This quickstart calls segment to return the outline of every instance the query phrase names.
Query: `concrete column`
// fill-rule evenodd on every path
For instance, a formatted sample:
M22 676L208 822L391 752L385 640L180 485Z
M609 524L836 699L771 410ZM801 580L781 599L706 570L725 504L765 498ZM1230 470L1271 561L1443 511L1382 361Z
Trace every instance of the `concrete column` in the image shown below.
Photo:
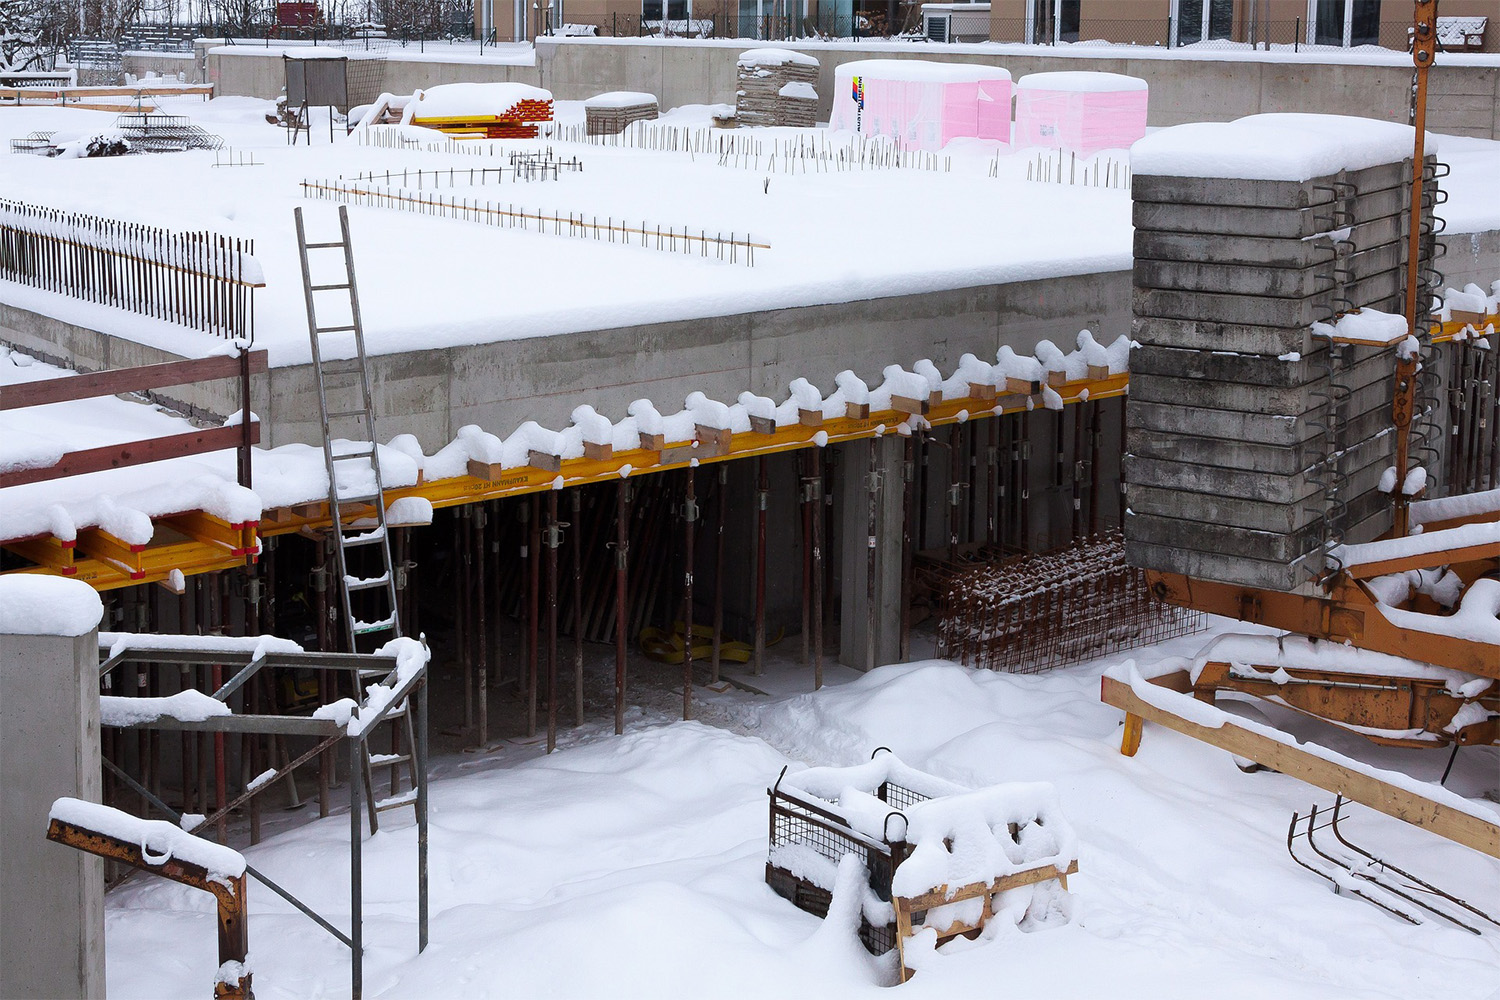
M876 439L846 443L838 448L836 472L841 526L841 588L840 663L860 669L868 669L869 608L868 557L873 544L875 557L874 666L898 662L899 655L902 589L901 571L904 440L895 434ZM872 449L874 454L876 507L875 531L869 532Z
M101 998L105 995L102 858L45 841L50 806L57 797L70 796L97 802L101 796L97 632L102 606L96 593L84 582L30 575L0 578L0 860L0 997Z

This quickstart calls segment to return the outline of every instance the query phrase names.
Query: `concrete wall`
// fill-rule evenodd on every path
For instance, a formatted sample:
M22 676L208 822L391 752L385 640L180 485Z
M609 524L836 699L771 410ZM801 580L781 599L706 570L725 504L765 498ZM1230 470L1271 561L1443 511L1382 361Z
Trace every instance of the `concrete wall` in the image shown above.
M1356 115L1405 122L1411 70L1401 63L1369 65L1346 61L1328 63L1271 61L1252 58L1214 60L1133 56L1124 48L1105 49L1096 57L1031 48L1013 50L970 46L935 47L873 42L790 45L820 59L820 118L829 117L835 66L862 58L913 58L1004 66L1017 78L1028 73L1059 70L1092 70L1122 73L1146 79L1152 88L1149 124L1160 126L1207 120L1220 121L1260 112L1297 111ZM690 103L733 103L736 89L735 60L748 44L742 41L627 40L543 38L537 42L535 67L404 59L386 63L386 90L400 92L444 82L513 80L546 87L559 99L581 99L612 89L654 93L664 109ZM1439 62L1430 75L1429 128L1433 131L1500 139L1500 67ZM207 79L219 84L221 94L275 98L285 83L281 59L275 51L242 47L218 50L206 55Z
M567 425L573 408L586 401L616 420L633 400L648 395L663 411L675 412L694 389L730 402L746 389L781 400L797 376L831 390L837 372L847 368L874 384L886 365L929 358L949 372L966 351L991 359L1003 343L1025 354L1043 337L1068 342L1085 326L1111 338L1129 330L1129 272L1112 272L836 304L768 311L373 357L373 389L382 438L412 432L429 453L451 441L460 426L473 423L504 436L528 418L554 428ZM170 360L167 354L0 304L0 341L66 365L90 370ZM312 367L305 365L274 370L255 379L251 406L263 419L262 447L320 441ZM240 405L233 380L163 390L159 398L207 413L229 413Z
M0 819L0 996L11 998L104 997L104 992L103 859L45 840L49 810L54 799L65 795L99 802L101 793L96 631L75 637L0 634Z

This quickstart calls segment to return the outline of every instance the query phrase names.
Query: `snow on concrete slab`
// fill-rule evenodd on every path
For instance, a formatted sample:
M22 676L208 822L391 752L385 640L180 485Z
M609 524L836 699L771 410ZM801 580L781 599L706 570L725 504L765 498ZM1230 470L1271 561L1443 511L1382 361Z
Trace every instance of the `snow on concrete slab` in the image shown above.
M1028 74L1020 78L1015 85L1017 90L1036 90L1083 93L1107 93L1127 91L1149 90L1148 82L1142 79L1117 73L1078 71L1055 71Z
M624 91L612 91L593 96L581 102L585 108L600 109L611 109L633 107L644 105L656 106L658 102L654 94Z
M10 574L0 576L0 634L74 636L84 635L98 626L103 616L103 605L97 591L82 581L38 574Z
M1132 172L1139 175L1299 181L1411 159L1414 135L1410 126L1351 116L1275 113L1252 115L1230 122L1191 123L1158 130L1135 143L1131 149ZM1425 149L1429 155L1438 152L1438 138L1428 132Z

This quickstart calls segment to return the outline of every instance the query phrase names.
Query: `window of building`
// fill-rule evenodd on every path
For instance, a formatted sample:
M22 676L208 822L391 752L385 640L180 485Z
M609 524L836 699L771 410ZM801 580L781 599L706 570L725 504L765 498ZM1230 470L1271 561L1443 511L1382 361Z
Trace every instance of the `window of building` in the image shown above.
M1233 31L1234 11L1234 0L1176 0L1173 17L1174 45L1187 45L1214 39L1231 39Z
M1380 0L1310 0L1308 16L1310 24L1308 41L1315 44L1338 46L1379 45L1380 25Z

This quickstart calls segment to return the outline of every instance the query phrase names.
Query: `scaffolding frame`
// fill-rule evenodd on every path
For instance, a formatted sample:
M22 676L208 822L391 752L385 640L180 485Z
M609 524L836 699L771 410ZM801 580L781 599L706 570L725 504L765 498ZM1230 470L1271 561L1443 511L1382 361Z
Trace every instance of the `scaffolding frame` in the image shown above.
M316 738L315 747L276 771L272 776L219 808L189 831L197 832L215 824L235 808L341 742L345 745L350 775L350 928L347 934L286 889L247 863L246 874L282 898L351 950L352 997L359 1000L363 986L362 828L365 790L359 779L369 734L409 699L414 699L418 904L419 954L429 942L428 813L428 671L426 662L403 680L397 670L397 657L373 654L301 652L262 652L206 647L186 649L168 640L153 646L150 636L143 636L116 653L101 649L100 680L123 663L142 663L153 666L238 668L210 697L224 703L263 669L307 669L343 671L357 678L363 671L383 674L381 684L393 692L383 704L372 707L368 697L352 710L350 724L304 716L265 714L229 714L192 722L163 716L113 728L215 733L270 734ZM183 816L107 758L103 765L127 786L181 826Z

